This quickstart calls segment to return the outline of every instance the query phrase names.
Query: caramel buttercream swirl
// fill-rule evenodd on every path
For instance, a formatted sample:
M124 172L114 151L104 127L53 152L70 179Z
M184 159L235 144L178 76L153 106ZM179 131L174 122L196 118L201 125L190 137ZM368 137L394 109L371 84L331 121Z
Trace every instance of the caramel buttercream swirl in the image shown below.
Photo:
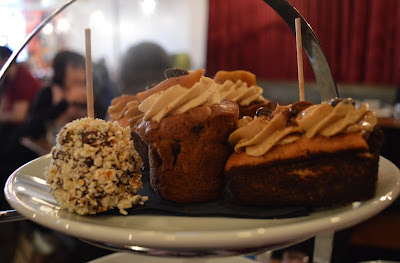
M241 80L238 80L234 82L231 80L227 80L221 84L217 84L217 89L220 95L221 99L227 99L235 101L240 106L247 106L256 101L265 100L262 96L263 90L260 86L253 85L249 87L247 83Z
M117 97L112 100L110 105L108 109L108 112L113 122L114 121L120 121L124 119L127 120L127 124L132 127L136 122L145 115L138 109L139 103L136 96L132 95L122 95L124 96Z
M235 152L245 151L249 156L260 156L268 152L274 145L291 143L301 138L311 139L318 135L328 137L334 136L340 133L344 133L364 131L370 131L375 127L377 120L375 113L369 110L368 104L362 103L357 110L350 100L343 100L334 107L325 102L321 104L309 106L291 119L288 114L291 105L287 106L278 106L274 113L270 116L264 116L256 117L251 121L242 122L240 127L231 134L228 140L231 145L235 145Z
M308 138L312 138L317 135L320 135L330 137L342 132L355 132L363 130L371 131L377 123L377 121L375 113L369 110L369 105L365 103L361 104L358 109L355 108L350 100L343 100L334 107L325 102L319 105L314 105L307 108L297 116L296 121L298 125L304 132L303 137Z
M170 87L167 90L158 92L153 94L144 100L139 106L139 110L144 113L144 121L153 120L158 122L166 116L170 115L181 114L193 108L204 105L208 106L220 103L220 97L217 91L215 83L212 79L202 76L198 82L194 84L190 89L177 84Z

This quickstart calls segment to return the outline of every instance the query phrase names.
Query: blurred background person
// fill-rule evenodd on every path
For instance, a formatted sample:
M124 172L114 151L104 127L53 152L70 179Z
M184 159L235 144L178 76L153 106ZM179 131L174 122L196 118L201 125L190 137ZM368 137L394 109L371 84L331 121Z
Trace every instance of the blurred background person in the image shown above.
M122 60L119 71L119 80L118 82L121 93L134 95L139 92L145 90L150 85L156 84L165 79L164 74L165 70L172 67L172 62L171 58L164 49L158 44L150 42L142 42L129 48L125 54Z
M0 122L1 140L10 141L6 139L6 135L15 134L15 130L21 126L26 121L29 111L31 105L37 92L41 89L41 85L40 81L34 78L26 67L21 64L13 63L10 66L6 74L0 84L1 97L0 106ZM8 47L0 46L0 67L1 69L13 52ZM4 146L3 142L1 146Z
M34 156L32 152L26 149L19 144L19 140L22 134L23 129L23 125L26 120L33 100L35 96L41 87L40 81L34 78L30 72L23 64L13 62L10 66L6 74L1 81L0 86L0 169L1 173L0 182L0 189L3 189L5 182L10 174L17 168L28 160L31 160ZM0 68L2 68L13 52L8 47L0 46ZM2 195L0 204L0 208L4 207L9 208Z
M67 123L86 116L86 87L85 58L81 55L72 51L61 51L54 57L52 65L53 73L50 85L42 89L35 99L33 107L26 126L26 131L25 135L33 139L46 138L50 144L54 144L55 134Z
M117 84L111 79L104 57L97 62L98 63L93 63L93 79L94 99L95 105L94 103L95 113L96 117L104 119L106 117L108 106L110 105L111 101L114 97L118 95Z

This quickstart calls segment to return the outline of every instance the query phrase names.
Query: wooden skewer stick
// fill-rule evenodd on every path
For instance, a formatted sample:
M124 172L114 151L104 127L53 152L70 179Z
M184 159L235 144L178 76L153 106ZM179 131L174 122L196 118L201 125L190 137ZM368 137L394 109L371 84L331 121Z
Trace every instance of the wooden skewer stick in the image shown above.
M87 99L87 111L88 117L93 118L94 118L94 109L93 88L93 83L92 68L91 47L91 31L89 28L85 29L85 36L86 56L86 79Z
M298 73L299 89L299 93L300 101L304 101L305 100L304 89L304 80L303 65L302 46L301 22L301 21L300 17L295 19L296 37L296 43L297 55Z

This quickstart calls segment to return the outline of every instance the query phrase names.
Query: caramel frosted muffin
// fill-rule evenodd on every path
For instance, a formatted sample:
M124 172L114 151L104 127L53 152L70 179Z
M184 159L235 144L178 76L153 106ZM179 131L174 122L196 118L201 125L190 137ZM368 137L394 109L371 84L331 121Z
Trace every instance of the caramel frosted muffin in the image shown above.
M138 108L140 103L136 96L132 95L123 95L113 99L108 109L108 112L110 116L112 121L116 121L121 124L122 127L131 127L132 135L134 142L134 146L136 150L139 154L143 162L143 170L149 170L148 152L147 145L140 137L135 131L135 127L144 115Z
M51 186L51 193L64 209L83 215L88 214L94 214L115 208L119 209L120 213L127 214L125 210L137 204L142 204L148 198L140 196L137 192L142 186L140 168L142 164L141 160L134 148L129 127L123 128L116 122L106 122L100 119L84 118L69 123L63 127L57 137L57 143L51 151L52 157L50 164L45 170L46 181Z
M275 206L280 205L293 205L324 206L345 204L354 201L362 201L373 197L375 193L377 180L379 153L383 139L382 131L376 126L376 117L374 112L370 111L367 104L363 104L356 110L351 99L336 99L329 103L325 102L316 106L308 102L299 102L286 106L278 106L273 112L266 111L253 119L245 118L239 121L239 128L230 135L229 142L235 146L235 152L229 157L225 169L229 187L233 194L236 202L242 204L267 205Z
M137 94L144 99L138 109L145 113L142 122L137 126L137 131L149 147L150 178L153 189L165 199L181 203L200 202L216 199L223 193L225 187L224 168L227 159L232 150L226 140L233 129L238 116L238 107L235 102L226 100L221 102L213 80L202 76L203 70L197 70L187 75L172 77L153 88L156 92L150 89L147 94Z
M257 109L261 107L268 107L272 109L276 106L270 101L266 99L262 96L263 90L262 88L256 85L256 76L252 73L247 71L241 70L237 70L235 71L218 71L214 77L214 79L217 84L217 89L219 93L221 98L223 98L235 101L239 106L239 118L242 118L244 116L248 116L253 117Z

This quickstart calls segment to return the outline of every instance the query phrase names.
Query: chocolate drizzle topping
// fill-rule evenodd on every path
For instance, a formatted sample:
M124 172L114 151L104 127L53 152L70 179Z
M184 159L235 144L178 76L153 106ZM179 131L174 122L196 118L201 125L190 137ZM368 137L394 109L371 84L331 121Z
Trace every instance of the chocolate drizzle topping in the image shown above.
M185 75L189 75L189 72L187 70L176 68L168 68L164 73L165 77L168 79Z

